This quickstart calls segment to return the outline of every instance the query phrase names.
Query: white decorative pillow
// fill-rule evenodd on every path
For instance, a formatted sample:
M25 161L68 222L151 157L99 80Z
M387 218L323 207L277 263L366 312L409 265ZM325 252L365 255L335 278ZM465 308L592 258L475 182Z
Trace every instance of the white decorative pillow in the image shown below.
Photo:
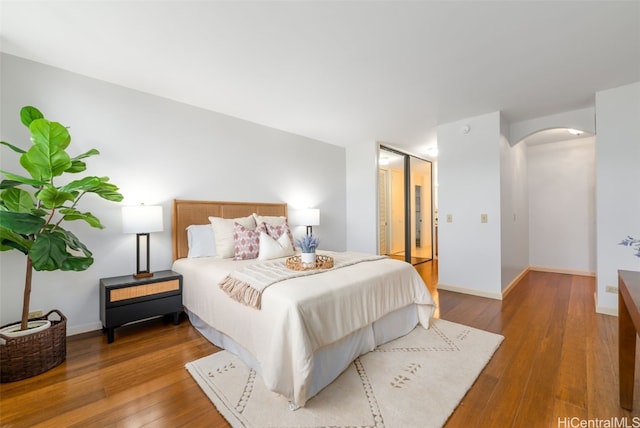
M213 230L211 224L207 224L203 225L191 225L186 228L187 232L188 246L188 258L207 257L215 256L216 252L215 239Z
M289 238L291 242L292 247L295 247L293 235L288 224L287 218L283 216L261 216L255 213L253 215L256 221L256 224L267 223L267 232L272 238L276 239L280 237L282 233L286 233Z
M278 239L274 239L264 232L260 233L258 260L267 260L290 256L294 254L294 250L288 237L286 234L281 235Z
M234 233L234 225L236 222L248 229L254 230L256 226L255 219L251 216L232 219L226 219L218 217L209 217L214 233L217 257L222 258L229 258L234 257L235 243L233 235Z

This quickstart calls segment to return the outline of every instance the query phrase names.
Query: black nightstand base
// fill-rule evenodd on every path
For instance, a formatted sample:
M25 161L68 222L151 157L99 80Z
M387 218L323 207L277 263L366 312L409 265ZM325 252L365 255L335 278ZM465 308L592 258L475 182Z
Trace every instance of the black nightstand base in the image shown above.
M172 315L174 324L178 325L182 308L182 276L172 271L163 271L155 273L153 277L136 279L133 275L120 277L100 279L101 320L103 325L103 332L107 332L107 342L111 344L114 340L114 329L131 322L164 315Z

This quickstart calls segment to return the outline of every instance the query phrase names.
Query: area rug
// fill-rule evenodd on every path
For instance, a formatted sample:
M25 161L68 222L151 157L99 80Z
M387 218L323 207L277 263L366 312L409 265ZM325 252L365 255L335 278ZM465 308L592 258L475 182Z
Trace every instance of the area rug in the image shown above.
M383 345L355 360L336 380L307 402L305 407L292 411L284 398L267 390L259 377L238 358L227 351L222 351L187 364L186 368L227 421L234 427L374 427L379 428L442 427L455 409L503 340L503 336L435 318L429 330L417 327L407 335Z

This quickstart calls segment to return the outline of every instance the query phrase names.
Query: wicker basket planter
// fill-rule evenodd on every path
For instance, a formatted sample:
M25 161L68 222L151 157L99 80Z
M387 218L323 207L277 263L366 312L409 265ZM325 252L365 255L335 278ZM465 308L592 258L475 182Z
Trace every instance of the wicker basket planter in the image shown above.
M12 382L38 375L62 363L66 358L66 317L59 311L54 309L42 317L31 320L50 320L51 328L31 334L15 337L8 336L0 333L0 337L4 342L0 347L0 383ZM54 313L57 317L50 318Z

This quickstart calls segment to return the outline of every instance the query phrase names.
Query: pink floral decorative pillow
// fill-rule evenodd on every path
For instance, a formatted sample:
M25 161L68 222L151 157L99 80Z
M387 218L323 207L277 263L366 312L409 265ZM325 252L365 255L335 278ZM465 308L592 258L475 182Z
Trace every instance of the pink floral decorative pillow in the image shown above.
M263 223L259 225L253 230L247 228L236 222L234 224L234 231L233 235L234 239L234 260L244 260L257 258L259 253L259 248L260 232L266 232L265 224Z
M292 247L295 247L294 240L293 236L291 232L286 219L282 223L275 225L269 224L264 222L262 223L266 229L266 233L275 240L279 239L283 234L287 234L291 243Z

